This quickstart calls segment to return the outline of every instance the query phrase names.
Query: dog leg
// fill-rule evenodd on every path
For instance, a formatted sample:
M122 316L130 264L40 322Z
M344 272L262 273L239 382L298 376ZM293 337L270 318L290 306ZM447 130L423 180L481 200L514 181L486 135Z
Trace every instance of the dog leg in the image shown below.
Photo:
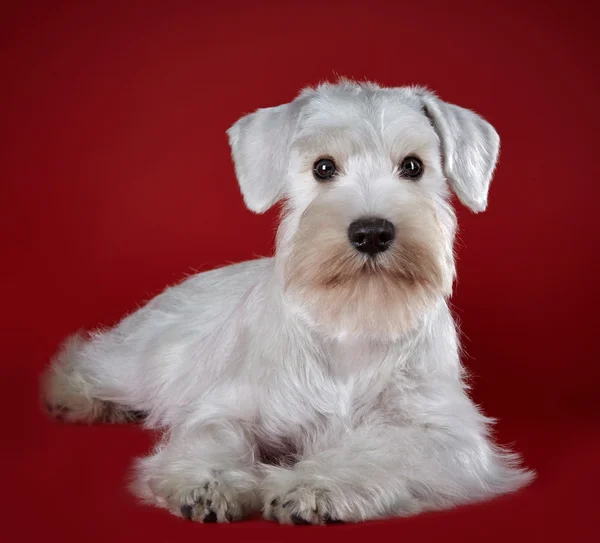
M429 510L434 510L492 497L498 494L513 491L528 483L533 477L532 473L519 468L516 458L491 444L481 435L468 437L444 428L397 427L383 425L372 428L361 428L345 435L338 445L308 456L290 469L281 467L265 466L267 474L263 482L264 501L263 510L265 518L288 524L327 524L335 522L356 522L391 516L406 516Z
M242 519L260 508L258 496L258 476L254 460L254 452L243 430L233 422L205 427L172 432L154 454L137 462L134 483L130 486L133 493L149 504L168 509L174 515L198 522L230 522Z

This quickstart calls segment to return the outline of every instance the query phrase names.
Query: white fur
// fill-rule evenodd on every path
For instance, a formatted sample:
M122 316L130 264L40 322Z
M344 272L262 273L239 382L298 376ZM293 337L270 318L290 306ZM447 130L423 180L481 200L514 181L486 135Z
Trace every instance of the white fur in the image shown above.
M291 104L260 110L241 119L228 131L243 198L251 209L260 213L285 197L286 211L279 230L276 256L238 264L196 275L167 290L111 329L75 338L57 356L46 379L46 402L72 420L96 420L98 409L109 404L119 412L143 411L147 426L164 428L164 438L154 454L138 462L132 488L146 501L199 521L231 521L262 508L266 517L285 523L355 521L432 510L484 499L515 490L530 481L533 473L519 467L518 458L490 441L489 422L469 399L459 358L458 336L446 302L455 275L453 252L456 216L448 202L449 184L474 211L484 210L500 143L492 126L474 113L444 103L423 88L386 88L343 81L305 90ZM369 272L370 263L349 245L346 234L349 222L366 215L386 218L396 225L397 241ZM342 173L330 183L318 183L312 176L312 164L323 155L334 157ZM418 154L426 168L419 182L398 176L398 166L407 154Z

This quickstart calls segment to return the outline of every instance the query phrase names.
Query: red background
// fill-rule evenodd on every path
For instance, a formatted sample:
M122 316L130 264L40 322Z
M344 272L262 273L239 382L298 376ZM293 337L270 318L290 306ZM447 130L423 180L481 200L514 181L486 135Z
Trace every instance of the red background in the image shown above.
M600 48L597 27L598 11L573 2L415 2L245 2L113 1L94 2L3 2L0 13L0 165L2 259L1 364L3 524L6 541L29 541L34 536L65 541L172 541L208 537L246 541L296 541L325 538L475 541L580 539L595 521L600 480L598 306L600 165L598 154ZM503 140L501 160L492 188L489 211L479 216L460 208L459 279L453 303L462 324L476 398L489 414L500 418L498 438L513 443L540 476L532 486L513 496L442 513L356 526L289 528L258 521L225 526L188 524L161 511L137 505L123 488L130 461L150 448L152 437L135 427L70 427L45 420L38 407L37 377L61 338L77 328L109 324L187 273L271 253L277 213L256 216L244 209L231 166L225 131L243 113L290 100L302 86L337 75L376 80L385 85L427 84L445 99L479 111L496 126Z

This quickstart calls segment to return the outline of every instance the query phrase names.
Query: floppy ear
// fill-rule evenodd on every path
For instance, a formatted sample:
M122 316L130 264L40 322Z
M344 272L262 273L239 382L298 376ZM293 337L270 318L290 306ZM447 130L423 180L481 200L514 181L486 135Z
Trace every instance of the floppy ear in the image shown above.
M288 172L290 147L298 118L299 105L293 102L280 106L260 109L241 118L227 130L231 151L236 173L244 201L248 209L256 213L263 213L275 204L283 195L286 177Z
M429 118L440 138L443 162L444 173L451 187L463 204L475 212L481 212L486 209L489 189L499 154L500 138L493 126L480 116L472 111L444 102L430 93L424 93L422 97L426 114Z

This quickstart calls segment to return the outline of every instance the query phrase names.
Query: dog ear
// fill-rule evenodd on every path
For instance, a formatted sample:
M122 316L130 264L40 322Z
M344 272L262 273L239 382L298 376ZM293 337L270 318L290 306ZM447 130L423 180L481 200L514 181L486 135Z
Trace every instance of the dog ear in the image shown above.
M295 129L299 107L293 102L280 106L260 109L241 118L227 130L228 137L236 173L244 201L248 209L256 213L263 213L280 200L283 195L289 162L290 147Z
M425 91L422 95L424 111L432 123L441 141L441 145L444 173L456 195L463 204L475 212L481 212L486 209L489 189L498 158L500 143L500 138L493 126L480 116L472 111L444 102L431 93Z

